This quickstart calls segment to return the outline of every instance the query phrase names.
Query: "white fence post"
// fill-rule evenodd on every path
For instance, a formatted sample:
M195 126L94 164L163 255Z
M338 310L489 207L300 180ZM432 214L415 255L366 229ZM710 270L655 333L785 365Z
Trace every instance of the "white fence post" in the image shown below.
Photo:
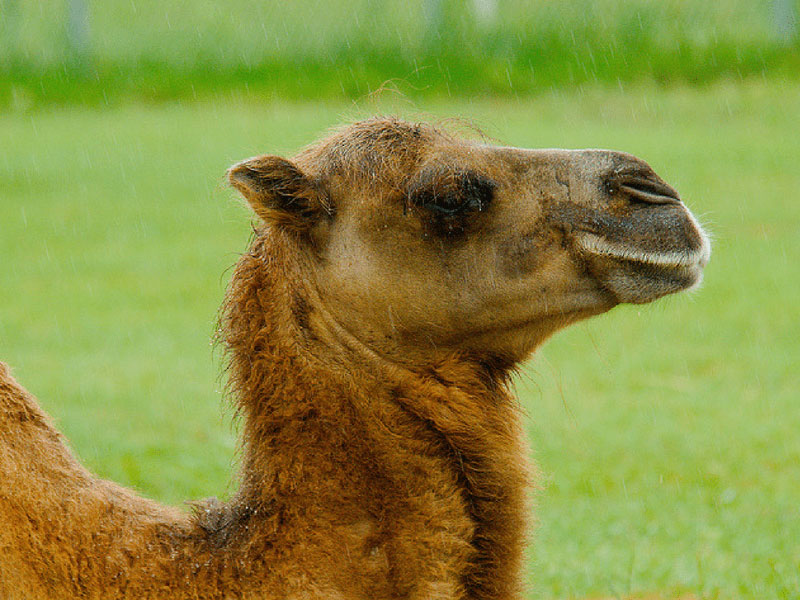
M2 53L1 57L7 61L11 61L15 59L19 50L18 45L20 22L20 17L19 4L18 0L0 0L0 49Z
M473 7L476 20L480 25L486 26L490 26L495 24L497 20L498 6L498 0L473 0Z
M67 37L70 55L70 59L79 64L85 63L89 57L90 49L88 8L86 0L69 0L68 10Z
M443 25L444 15L442 0L424 0L423 11L425 22L425 36L429 42L436 40L439 36Z
M772 17L775 34L778 39L785 44L792 43L797 37L797 9L795 0L772 0Z

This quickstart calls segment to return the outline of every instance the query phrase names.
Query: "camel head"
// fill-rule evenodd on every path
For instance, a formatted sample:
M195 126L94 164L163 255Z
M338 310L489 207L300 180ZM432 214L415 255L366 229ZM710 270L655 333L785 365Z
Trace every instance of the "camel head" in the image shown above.
M266 224L260 234L280 238L298 259L315 326L337 328L379 354L419 361L426 357L455 352L501 357L512 364L526 356L551 333L575 321L607 311L619 303L643 303L698 285L710 253L709 239L675 191L643 161L625 153L600 150L532 150L497 146L459 138L432 126L389 119L373 119L348 126L290 159L262 155L239 163L229 170L228 177Z

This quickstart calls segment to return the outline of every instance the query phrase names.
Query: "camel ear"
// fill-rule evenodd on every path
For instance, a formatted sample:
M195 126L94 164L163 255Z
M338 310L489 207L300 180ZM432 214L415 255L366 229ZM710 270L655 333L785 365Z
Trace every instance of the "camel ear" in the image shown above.
M295 230L305 230L312 226L323 214L331 215L331 210L326 197L319 185L302 173L292 162L278 156L259 156L240 162L229 169L227 173L229 182L243 195L258 216L265 221L279 224Z

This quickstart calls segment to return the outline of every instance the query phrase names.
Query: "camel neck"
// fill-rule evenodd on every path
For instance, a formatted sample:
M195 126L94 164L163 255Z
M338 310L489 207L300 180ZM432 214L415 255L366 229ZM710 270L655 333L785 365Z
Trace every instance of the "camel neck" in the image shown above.
M516 598L524 535L528 476L525 445L519 427L518 408L503 386L490 385L475 366L458 361L444 362L422 375L381 361L368 363L382 368L373 370L364 364L349 371L318 357L288 360L285 355L271 359L280 364L279 389L267 384L248 402L244 428L245 445L242 478L244 504L276 512L281 522L299 519L313 527L328 522L362 525L403 562L422 550L416 545L431 545L431 551L446 556L458 551L462 556L460 582L468 592L466 599ZM426 539L433 533L422 531L426 526L433 531L460 531L462 538L448 543ZM413 545L406 540L408 530L416 538ZM397 525L398 513L410 523Z
M459 557L458 585L469 591L468 598L514 598L521 559L527 479L525 450L519 426L518 408L505 387L502 365L464 355L446 354L418 368L409 368L372 350L314 305L301 281L293 281L285 272L273 273L283 257L258 239L236 268L221 324L230 356L230 387L243 421L241 488L233 507L261 511L277 523L295 522L319 531L331 528L346 537L356 531L396 558L395 587L403 588L403 561L419 562L423 548L440 555ZM449 532L445 537L422 530L430 528ZM413 577L419 581L421 564Z

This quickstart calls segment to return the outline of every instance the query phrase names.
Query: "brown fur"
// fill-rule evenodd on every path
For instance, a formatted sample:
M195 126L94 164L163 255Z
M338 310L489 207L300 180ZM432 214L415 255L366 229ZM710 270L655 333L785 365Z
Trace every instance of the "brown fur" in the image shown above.
M89 474L77 463L37 404L0 365L0 598L331 598L518 599L530 477L518 408L506 387L511 370L554 330L625 301L646 301L695 283L708 254L705 239L673 192L642 162L620 153L535 152L486 146L458 139L429 126L379 118L354 125L303 151L293 161L262 156L233 167L228 175L263 221L248 252L238 261L221 314L219 338L228 350L230 391L242 420L242 460L239 490L230 502L200 501L191 515L160 506ZM613 242L621 223L628 223L634 258L617 256L614 246L582 246L575 230L606 233ZM633 167L649 181L624 194L605 185ZM696 260L692 265L660 265L671 251ZM648 206L634 206L638 193Z

